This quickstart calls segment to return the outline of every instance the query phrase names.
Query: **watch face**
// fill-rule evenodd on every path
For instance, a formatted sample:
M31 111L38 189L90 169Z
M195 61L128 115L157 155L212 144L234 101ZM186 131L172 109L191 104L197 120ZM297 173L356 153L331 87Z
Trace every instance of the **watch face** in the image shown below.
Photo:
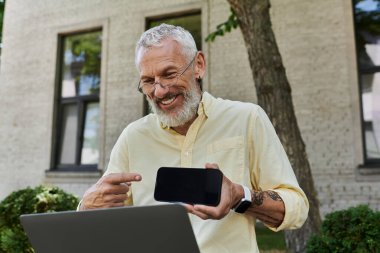
M235 208L235 212L242 213L243 213L250 207L251 203L250 201L245 200L241 202L240 202L238 206Z

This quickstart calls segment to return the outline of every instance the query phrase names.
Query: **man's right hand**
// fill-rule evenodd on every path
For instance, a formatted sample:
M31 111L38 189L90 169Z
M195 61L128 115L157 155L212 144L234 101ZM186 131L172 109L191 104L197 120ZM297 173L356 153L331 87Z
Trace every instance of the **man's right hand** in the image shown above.
M114 173L101 177L97 183L90 187L85 193L82 200L80 205L79 210L83 210L101 208L119 207L124 206L124 202L128 197L127 193L133 181L141 181L142 178L140 174L134 173Z

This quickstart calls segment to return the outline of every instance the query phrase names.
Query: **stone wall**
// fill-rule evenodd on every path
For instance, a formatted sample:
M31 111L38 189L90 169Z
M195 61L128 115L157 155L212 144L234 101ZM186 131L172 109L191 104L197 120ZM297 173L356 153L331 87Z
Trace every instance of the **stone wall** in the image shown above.
M101 97L101 160L98 169L103 170L107 164L112 147L123 128L130 122L143 116L143 97L135 90L138 78L134 63L134 44L144 30L146 17L197 9L202 10L202 33L204 37L229 16L229 7L225 0L180 0L108 1L104 0L82 1L35 0L32 5L27 1L7 1L0 75L0 200L14 190L43 183L55 184L80 196L87 187L99 177L101 173L46 173L50 166L53 132L53 113L56 78L57 48L58 34L71 32L98 26L103 28L103 49ZM368 177L358 175L357 167L362 161L358 94L351 6L349 1L336 1L272 0L272 17L273 27L292 88L293 100L298 121L305 142L321 204L322 214L362 203L369 203L373 208L380 209L380 187L378 174ZM204 81L204 89L217 96L235 100L256 102L256 94L241 31L237 29L210 44L204 42L203 46L206 56L208 73Z

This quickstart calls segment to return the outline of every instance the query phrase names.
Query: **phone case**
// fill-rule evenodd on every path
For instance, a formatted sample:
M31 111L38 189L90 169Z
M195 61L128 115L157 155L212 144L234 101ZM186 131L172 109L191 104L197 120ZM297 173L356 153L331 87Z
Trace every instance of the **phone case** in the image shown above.
M181 202L191 204L200 204L212 206L217 206L220 201L223 176L222 171L215 169L194 168L172 167L160 167L157 173L154 195L155 200L166 202Z

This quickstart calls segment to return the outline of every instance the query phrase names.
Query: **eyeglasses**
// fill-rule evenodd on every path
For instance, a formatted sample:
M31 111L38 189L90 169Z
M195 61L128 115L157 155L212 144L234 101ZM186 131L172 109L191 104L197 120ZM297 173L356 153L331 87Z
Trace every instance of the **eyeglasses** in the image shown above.
M163 88L171 88L169 87L174 86L177 84L178 80L189 68L194 61L196 57L196 54L194 57L186 67L180 74L176 73L172 73L167 75L161 76L159 76L159 82L155 82L153 78L147 78L147 80L140 80L138 86L138 91L144 94L148 94L153 92L155 89L157 84L161 86Z

